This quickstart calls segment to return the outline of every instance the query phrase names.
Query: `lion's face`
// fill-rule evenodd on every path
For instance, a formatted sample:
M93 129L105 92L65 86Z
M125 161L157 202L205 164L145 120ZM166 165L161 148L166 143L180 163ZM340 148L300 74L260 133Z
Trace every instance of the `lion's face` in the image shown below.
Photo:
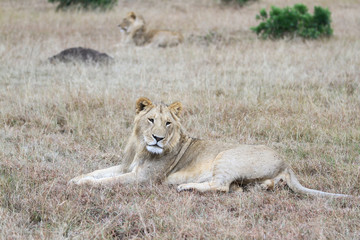
M139 140L143 141L145 145L147 151L153 154L161 154L167 150L171 150L178 142L180 138L180 130L181 126L179 120L179 115L182 108L181 103L177 102L172 104L168 106L164 104L154 104L148 99L144 98L140 98L137 102L136 106L137 114L135 118L135 130L137 133Z
M123 20L118 26L119 27L121 32L128 34L132 32L134 29L144 25L144 22L142 18L141 17L137 17L135 13L133 12L129 12L125 18Z

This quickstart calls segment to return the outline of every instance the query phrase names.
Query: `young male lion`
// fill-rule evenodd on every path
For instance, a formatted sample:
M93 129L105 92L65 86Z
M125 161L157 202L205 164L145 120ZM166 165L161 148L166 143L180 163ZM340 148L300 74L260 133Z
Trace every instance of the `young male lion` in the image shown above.
M172 47L177 45L183 42L183 37L181 33L171 31L163 30L154 30L146 31L146 24L144 19L142 16L138 16L133 12L129 12L122 22L118 26L120 30L124 35L124 39L123 39L125 43L133 43L138 46L148 45L156 47Z
M280 180L284 180L292 190L299 193L322 196L346 197L350 195L328 193L303 187L298 181L293 172L275 151L263 145L243 145L197 139L188 136L180 122L180 114L182 110L181 102L176 102L170 105L166 105L162 103L152 103L148 98L139 98L136 103L136 113L133 130L126 147L123 161L121 165L112 167L76 177L69 181L73 184L107 185L120 184L133 184L159 180L172 185L178 185L177 190L181 191L193 189L201 192L208 191L223 191L228 192L231 184L235 182L246 183L256 182L266 189L272 189Z

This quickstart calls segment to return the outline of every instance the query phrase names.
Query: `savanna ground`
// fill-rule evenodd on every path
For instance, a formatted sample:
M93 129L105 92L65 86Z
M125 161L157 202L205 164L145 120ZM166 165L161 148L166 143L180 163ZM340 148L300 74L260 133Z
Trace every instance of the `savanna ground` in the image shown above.
M360 202L356 200L329 200L296 195L284 187L266 193L253 186L243 193L177 193L175 188L159 184L150 184L143 186L117 186L111 189L88 189L84 187L67 187L67 181L77 175L117 164L121 161L124 146L132 128L135 101L138 97L145 96L155 101L171 102L180 100L185 107L183 123L192 136L230 142L268 145L282 154L297 174L302 184L308 187L330 192L360 195L360 83L360 2L353 0L325 0L315 2L332 10L334 36L328 40L304 41L299 39L272 41L261 41L248 29L256 24L255 16L261 8L273 5L285 6L297 3L289 0L264 0L242 8L224 7L213 1L120 1L114 11L105 13L91 12L54 12L55 6L43 0L0 0L0 239L132 239L136 238L177 239L360 239ZM132 10L141 13L152 28L177 29L185 35L185 43L177 48L165 49L117 46L121 36L116 26L127 12ZM78 64L49 64L46 59L66 48L78 46L88 47L107 53L117 59L113 65L105 66ZM312 10L314 3L310 0L303 0Z

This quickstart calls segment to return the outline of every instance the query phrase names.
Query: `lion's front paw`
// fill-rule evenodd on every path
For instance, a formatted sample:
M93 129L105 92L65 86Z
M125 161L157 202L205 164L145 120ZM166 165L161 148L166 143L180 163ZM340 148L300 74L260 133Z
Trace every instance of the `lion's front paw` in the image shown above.
M182 184L177 187L177 192L188 191L194 190L187 184Z
M67 186L68 185L72 186L70 185L76 185L79 179L79 177L74 177L76 178L72 178L69 182L68 180Z
M79 185L92 184L94 182L95 178L89 176L83 177L85 176L80 176L76 177L72 179L68 182L68 185Z

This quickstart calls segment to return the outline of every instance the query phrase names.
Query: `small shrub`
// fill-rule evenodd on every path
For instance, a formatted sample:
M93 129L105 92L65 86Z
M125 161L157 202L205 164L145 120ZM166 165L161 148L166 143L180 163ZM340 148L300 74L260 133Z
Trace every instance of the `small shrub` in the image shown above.
M249 2L253 1L257 1L255 0L221 0L221 3L228 4L234 3L240 6L242 6Z
M297 4L292 7L279 8L272 5L269 15L264 8L261 10L259 15L257 15L255 19L263 21L257 26L250 29L265 39L269 38L276 39L286 36L294 37L298 36L310 39L316 39L320 37L330 37L334 31L331 27L331 14L329 10L318 6L314 6L314 14L312 15L308 12L308 8L302 4Z
M117 2L117 0L48 0L49 2L54 3L59 3L57 7L57 10L63 10L71 8L80 9L91 10L95 9L108 10L112 8Z

